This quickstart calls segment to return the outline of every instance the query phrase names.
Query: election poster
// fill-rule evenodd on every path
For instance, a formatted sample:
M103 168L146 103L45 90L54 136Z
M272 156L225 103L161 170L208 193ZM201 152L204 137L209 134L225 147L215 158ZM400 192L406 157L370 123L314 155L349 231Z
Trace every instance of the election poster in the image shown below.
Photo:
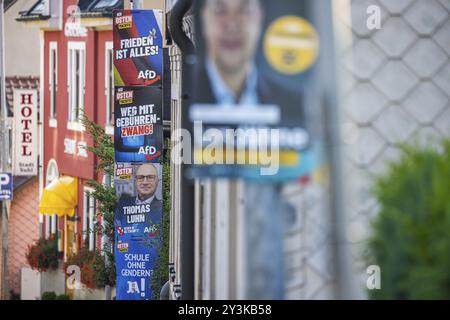
M317 67L321 60L320 41L321 35L311 19L307 19L310 9L307 1L276 2L261 0L249 1L239 0L230 2L200 0L195 2L194 15L195 19L197 59L192 102L189 107L189 117L193 125L194 141L193 164L190 168L190 176L201 177L235 177L272 181L296 180L318 167L323 159L322 138L317 134L321 128L314 121L320 118L320 88L317 84ZM236 32L224 32L224 30L236 30ZM226 14L235 11L236 15Z
M119 199L115 212L115 253L117 278L116 283L117 300L148 300L152 298L152 289L151 282L155 263L158 258L158 249L162 242L162 216L163 212L162 191L162 165L145 163L136 164L126 163L117 163L115 169L115 185L116 193Z
M114 46L114 77L116 86L141 86L162 85L163 63L163 37L162 28L163 14L161 10L118 10L114 12L113 32Z
M159 87L116 87L115 92L115 134L114 138L115 146L115 162L139 162L158 163L162 161L163 145L162 89Z

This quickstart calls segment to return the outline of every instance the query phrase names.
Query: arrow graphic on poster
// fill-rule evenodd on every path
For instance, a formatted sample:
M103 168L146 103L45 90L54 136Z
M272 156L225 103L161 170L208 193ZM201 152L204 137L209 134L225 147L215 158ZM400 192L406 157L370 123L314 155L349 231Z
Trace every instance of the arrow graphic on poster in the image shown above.
M156 154L152 155L147 155L146 158L147 161L151 161L151 160L155 159L161 155L161 153L159 150Z

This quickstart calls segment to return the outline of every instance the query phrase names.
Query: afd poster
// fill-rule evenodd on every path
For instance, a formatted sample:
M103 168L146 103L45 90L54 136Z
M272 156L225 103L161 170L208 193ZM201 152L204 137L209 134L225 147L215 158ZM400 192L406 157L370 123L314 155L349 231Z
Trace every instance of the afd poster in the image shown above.
M161 10L118 10L114 12L113 32L114 46L114 77L116 86L141 86L162 85L163 61L163 37L162 28L163 14Z
M141 164L117 163L115 169L115 187L119 201L115 213L115 247L117 300L147 300L152 299L152 279L155 263L158 258L158 250L162 240L162 170L162 164Z
M162 161L163 143L162 89L159 87L117 87L115 93L115 133L114 137L115 147L115 162L139 162L158 163Z

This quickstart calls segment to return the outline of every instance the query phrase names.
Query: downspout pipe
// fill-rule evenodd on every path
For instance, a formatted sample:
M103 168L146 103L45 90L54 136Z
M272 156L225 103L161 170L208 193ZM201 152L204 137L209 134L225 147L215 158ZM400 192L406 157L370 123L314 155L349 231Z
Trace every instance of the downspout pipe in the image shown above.
M195 233L194 229L195 225L194 208L194 190L193 181L187 178L186 175L188 164L182 162L181 167L182 186L181 184L181 204L182 212L180 213L181 227L181 246L180 251L182 263L180 267L181 291L181 299L186 300L194 300L194 280L195 242L194 237ZM169 15L169 32L174 42L180 49L182 56L182 72L181 95L181 127L192 133L192 126L188 116L188 108L191 101L191 95L192 91L191 82L191 77L194 71L195 61L195 49L193 43L187 36L183 30L183 18L193 4L193 0L178 0L172 9ZM183 148L192 147L184 144Z

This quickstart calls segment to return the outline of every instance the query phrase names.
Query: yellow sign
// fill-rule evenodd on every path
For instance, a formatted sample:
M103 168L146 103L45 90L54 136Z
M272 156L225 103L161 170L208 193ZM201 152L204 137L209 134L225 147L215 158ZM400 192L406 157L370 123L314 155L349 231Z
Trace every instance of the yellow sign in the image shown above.
M194 152L194 164L213 165L221 165L225 164L236 165L263 165L276 158L281 166L296 166L299 164L300 160L298 152L288 150L286 151L280 150L275 154L270 153L272 152L263 153L256 150L243 150L225 149L227 150L219 149L208 149L196 148Z
M313 26L306 20L297 16L283 16L272 23L268 28L264 38L264 48L266 59L273 68L282 74L291 75L302 73L312 66L318 57L319 49L319 38L317 33Z

